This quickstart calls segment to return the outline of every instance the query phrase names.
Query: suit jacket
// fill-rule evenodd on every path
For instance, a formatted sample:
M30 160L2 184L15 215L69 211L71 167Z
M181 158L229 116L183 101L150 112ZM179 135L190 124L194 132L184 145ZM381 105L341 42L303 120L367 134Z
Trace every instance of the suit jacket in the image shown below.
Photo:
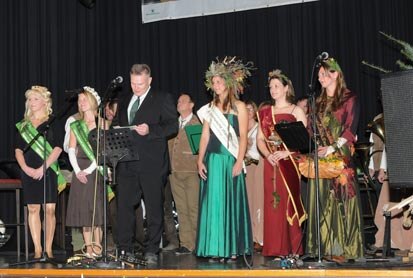
M168 174L170 166L167 143L167 139L173 136L177 133L179 128L178 123L176 106L171 95L150 89L144 100L140 105L139 110L136 112L134 120L130 125L137 125L145 123L149 126L149 134L145 136L141 136L134 131L132 138L133 144L136 144L139 158L139 161L123 162L119 162L119 171L126 171L134 173L139 172L150 172L164 175ZM128 106L133 94L129 93L121 96L119 100L117 117L113 120L113 125L125 126L129 126L127 111Z
M197 167L197 163L198 155L193 155L189 143L188 138L184 129L183 128L179 130L178 135L174 138L173 138L168 141L169 151L171 162L171 168L172 172L193 172L198 173ZM185 126L191 125L195 125L200 124L200 122L195 114L193 114L192 118Z

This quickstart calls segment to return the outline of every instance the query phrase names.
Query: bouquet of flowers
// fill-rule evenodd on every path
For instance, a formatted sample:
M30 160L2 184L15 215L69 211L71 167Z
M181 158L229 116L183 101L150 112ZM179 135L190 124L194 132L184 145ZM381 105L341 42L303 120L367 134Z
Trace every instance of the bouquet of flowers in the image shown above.
M332 154L328 156L318 159L319 178L324 178L329 179L338 177L341 174L345 167L345 164L342 157L338 155ZM308 156L301 156L298 161L300 173L304 176L308 178L315 178L315 174L314 161L312 156L306 155Z

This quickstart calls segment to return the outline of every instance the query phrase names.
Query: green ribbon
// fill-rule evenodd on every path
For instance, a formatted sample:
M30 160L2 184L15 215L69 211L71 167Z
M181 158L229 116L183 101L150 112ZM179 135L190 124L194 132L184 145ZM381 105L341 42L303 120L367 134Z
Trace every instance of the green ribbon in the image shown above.
M24 141L28 144L31 143L34 138L38 135L37 139L36 139L31 146L32 150L43 159L44 154L47 158L51 153L53 149L50 144L45 140L43 136L39 136L38 137L39 132L34 127L31 122L26 122L23 120L15 124L17 128ZM64 177L60 171L60 168L56 160L49 167L57 174L58 192L61 193L65 188L67 183ZM44 145L47 148L44 151Z
M78 120L71 123L70 127L74 134L77 140L77 142L80 146L86 155L87 157L91 162L95 160L95 156L92 148L88 140L89 130L86 124L83 120ZM107 185L107 195L109 201L111 201L115 195L111 187ZM99 166L97 168L100 174L104 177L103 167Z

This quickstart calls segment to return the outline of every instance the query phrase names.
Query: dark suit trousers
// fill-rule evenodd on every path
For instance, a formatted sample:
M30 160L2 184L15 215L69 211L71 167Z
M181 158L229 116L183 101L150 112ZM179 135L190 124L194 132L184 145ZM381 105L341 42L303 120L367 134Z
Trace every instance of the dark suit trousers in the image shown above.
M133 252L133 242L135 227L135 212L136 206L140 205L140 199L144 198L147 220L147 240L145 243L145 253L158 253L163 230L163 193L166 177L154 172L150 173L146 173L139 172L135 169L128 169L125 167L119 167L118 176L117 201L118 207L118 212L117 216L118 222L118 236L119 248L129 252ZM136 223L139 225L143 225L143 223Z

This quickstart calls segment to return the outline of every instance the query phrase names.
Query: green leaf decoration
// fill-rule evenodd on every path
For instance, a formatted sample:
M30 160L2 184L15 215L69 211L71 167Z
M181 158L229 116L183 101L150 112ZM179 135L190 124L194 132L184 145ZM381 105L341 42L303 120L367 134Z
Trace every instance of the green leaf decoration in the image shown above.
M402 70L406 70L413 69L413 66L407 64L400 60L399 59L396 63Z
M388 70L387 70L381 67L367 62L363 60L362 63L362 64L367 66L371 68L381 72L382 73L389 73L392 71Z
M273 208L275 209L277 208L281 198L279 194L275 191L272 193L273 197Z
M395 38L392 36L381 31L378 32L388 40L396 44L397 44L400 49L400 53L403 55L407 62L407 63L403 61L399 60L396 61L396 63L399 67L402 70L406 70L413 69L413 65L409 64L413 62L413 46L406 42ZM367 66L382 73L390 73L391 71L385 69L379 66L369 63L365 61L362 61L362 64Z
M407 59L412 62L413 62L413 47L408 43L404 41L397 39L392 36L385 33L381 31L378 32L389 40L397 44L401 47L401 51L400 51L405 57Z

